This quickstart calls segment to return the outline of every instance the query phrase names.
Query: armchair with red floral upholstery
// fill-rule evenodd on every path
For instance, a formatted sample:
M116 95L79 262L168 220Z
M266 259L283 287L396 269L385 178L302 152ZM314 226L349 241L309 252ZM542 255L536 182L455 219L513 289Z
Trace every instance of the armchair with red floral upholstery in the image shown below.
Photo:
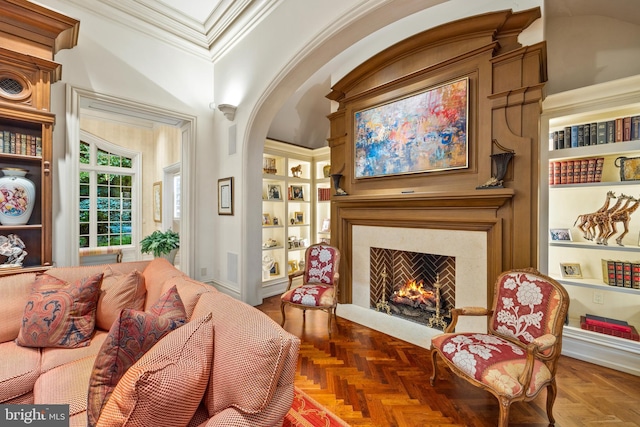
M557 391L555 375L558 361L561 352L562 332L569 304L569 298L565 289L558 282L534 269L507 270L497 277L492 310L476 307L452 309L452 321L444 333L433 338L431 344L433 371L431 386L435 384L437 373L436 355L439 355L452 372L474 385L488 391L498 398L500 404L499 427L508 426L509 406L516 401L529 401L535 398L543 388L547 389L547 414L551 426L555 423L552 410ZM487 333L453 332L459 315L491 315Z
M335 312L338 296L338 285L339 275L338 271L340 260L340 251L335 247L323 244L317 244L307 247L305 254L305 269L290 273L287 291L281 297L281 306L282 318L281 327L285 322L285 306L289 305L303 310L304 317L307 309L323 310L328 312L328 333L331 338L331 319L336 316ZM292 289L293 279L302 276L302 284Z

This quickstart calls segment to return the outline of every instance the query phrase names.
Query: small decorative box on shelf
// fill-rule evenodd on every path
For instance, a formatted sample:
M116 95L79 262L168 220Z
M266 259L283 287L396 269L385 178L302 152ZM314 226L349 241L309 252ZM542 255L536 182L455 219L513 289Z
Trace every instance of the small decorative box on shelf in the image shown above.
M580 324L582 329L609 335L636 341L640 341L640 336L634 326L630 325L626 322L622 322L614 319L601 318L600 316L587 315L580 317Z

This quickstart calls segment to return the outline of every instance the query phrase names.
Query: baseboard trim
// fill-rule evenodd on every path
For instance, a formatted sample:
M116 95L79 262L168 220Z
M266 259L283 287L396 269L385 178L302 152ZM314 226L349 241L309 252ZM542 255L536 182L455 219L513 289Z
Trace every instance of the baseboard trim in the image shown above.
M565 327L563 335L563 347L562 354L566 356L634 375L640 376L640 342L611 336L594 332L571 327Z

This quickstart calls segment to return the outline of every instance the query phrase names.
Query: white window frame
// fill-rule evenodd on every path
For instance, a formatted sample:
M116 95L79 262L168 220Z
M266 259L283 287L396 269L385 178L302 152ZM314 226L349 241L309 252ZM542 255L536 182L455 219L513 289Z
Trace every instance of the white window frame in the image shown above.
M81 130L78 145L78 154L81 142L89 143L90 153L90 164L81 163L79 155L77 162L78 172L91 172L93 184L90 188L91 207L90 212L90 224L97 224L97 211L96 207L97 197L97 174L102 173L127 174L132 175L132 213L131 217L132 241L131 245L118 245L117 247L123 250L123 260L136 258L141 237L142 217L141 207L142 187L142 152L131 150L100 138L85 131ZM129 168L96 165L98 148L119 156L130 158L133 166ZM91 226L90 233L90 248L97 248L97 230ZM77 225L79 222L79 197L76 202ZM75 230L76 241L79 237L79 229ZM79 175L74 181L79 188Z

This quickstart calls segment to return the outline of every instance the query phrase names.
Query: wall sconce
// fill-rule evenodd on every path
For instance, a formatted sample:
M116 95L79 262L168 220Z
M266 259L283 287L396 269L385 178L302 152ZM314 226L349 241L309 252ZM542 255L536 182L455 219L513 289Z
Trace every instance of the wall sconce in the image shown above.
M219 103L218 108L224 115L228 120L233 121L236 113L237 107L229 104L220 104Z

